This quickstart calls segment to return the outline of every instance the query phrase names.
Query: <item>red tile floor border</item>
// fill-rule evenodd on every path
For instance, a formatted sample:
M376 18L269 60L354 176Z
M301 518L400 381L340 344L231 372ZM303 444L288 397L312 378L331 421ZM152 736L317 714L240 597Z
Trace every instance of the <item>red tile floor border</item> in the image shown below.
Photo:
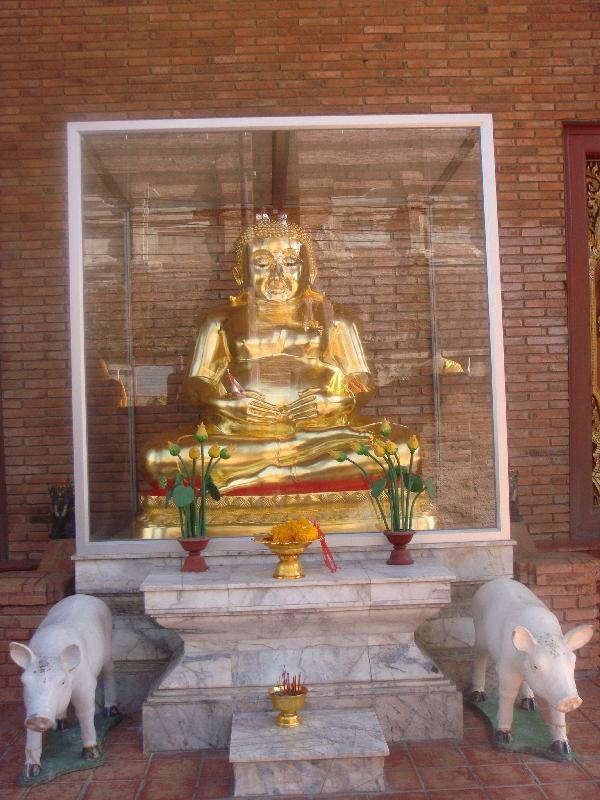
M465 707L463 740L392 745L386 763L387 788L384 792L327 795L333 800L600 800L600 680L599 676L577 682L585 704L571 716L573 731L572 743L578 755L577 762L563 765L530 756L499 752L491 746L486 725L473 710ZM233 793L233 774L225 751L208 751L144 755L139 715L126 718L107 741L107 764L95 770L68 775L39 787L28 789L16 786L15 781L23 759L22 709L19 703L1 703L0 708L0 800L231 800ZM279 800L303 800L299 795Z

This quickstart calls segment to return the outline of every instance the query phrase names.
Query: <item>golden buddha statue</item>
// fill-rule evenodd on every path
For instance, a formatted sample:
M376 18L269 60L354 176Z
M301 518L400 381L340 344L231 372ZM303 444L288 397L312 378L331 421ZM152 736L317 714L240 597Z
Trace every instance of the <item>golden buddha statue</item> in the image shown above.
M253 489L261 495L267 483L293 491L294 484L310 481L326 483L348 477L357 478L353 464L334 462L334 451L355 449L355 444L370 442L380 422L360 413L372 392L370 371L352 313L313 289L317 269L310 235L300 226L289 222L283 213L273 222L266 213L258 214L255 223L242 231L235 246L234 278L242 291L228 302L213 309L202 320L183 388L184 401L197 409L212 441L231 446L234 456L219 463L212 476L222 491ZM188 429L165 432L144 449L144 473L151 479L177 471L177 461L169 454L168 441L181 445L183 456L194 442L195 425ZM398 444L401 461L407 463L410 455L406 443L412 432L404 426L395 425L390 436ZM367 467L371 465L364 456L352 456Z

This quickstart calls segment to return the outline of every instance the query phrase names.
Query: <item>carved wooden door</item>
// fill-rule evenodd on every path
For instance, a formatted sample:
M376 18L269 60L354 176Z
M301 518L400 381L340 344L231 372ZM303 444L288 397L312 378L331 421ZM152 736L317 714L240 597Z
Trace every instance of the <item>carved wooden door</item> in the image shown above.
M1 363L0 366L0 559L7 558L8 548L7 520L6 503L5 465L4 454L3 408L2 396Z
M569 377L571 537L600 536L600 125L582 125L570 124L565 127L567 253L569 305Z

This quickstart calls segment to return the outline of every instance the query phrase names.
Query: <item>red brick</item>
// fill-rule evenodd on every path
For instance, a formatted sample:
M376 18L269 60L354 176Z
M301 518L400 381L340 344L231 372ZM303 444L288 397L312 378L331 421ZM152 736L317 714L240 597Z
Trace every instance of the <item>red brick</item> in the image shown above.
M566 390L568 367L564 349L567 303L563 283L566 274L561 124L564 119L596 120L600 84L591 47L599 35L594 2L504 2L500 5L437 0L426 3L304 2L201 4L186 0L174 4L140 4L67 1L50 3L5 3L2 10L3 123L3 176L10 187L2 203L4 259L0 291L1 321L20 326L0 343L4 389L12 382L22 405L5 408L3 427L7 469L10 551L23 552L29 542L38 543L41 530L23 513L23 498L36 488L38 506L43 507L46 483L71 474L70 405L68 393L59 390L69 382L67 334L60 327L66 307L67 252L64 225L66 214L64 148L65 122L72 119L259 114L291 114L417 112L460 109L494 113L502 277L506 310L516 312L505 325L510 462L520 473L521 510L530 532L540 537L566 538L569 507L567 483L547 482L543 469L563 467L568 457ZM63 460L56 460L50 447L57 439L56 417L62 417ZM27 393L26 381L35 374L40 394Z

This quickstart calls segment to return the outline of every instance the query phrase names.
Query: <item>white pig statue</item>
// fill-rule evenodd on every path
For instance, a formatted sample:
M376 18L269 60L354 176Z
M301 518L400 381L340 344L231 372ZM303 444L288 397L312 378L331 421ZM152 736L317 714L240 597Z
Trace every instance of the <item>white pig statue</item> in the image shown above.
M13 661L23 669L22 677L26 715L25 724L27 731L24 777L38 776L41 769L42 733L57 726L61 731L66 725L67 708L72 701L80 726L83 747L82 756L89 759L97 758L100 753L94 728L95 694L98 675L102 672L104 689L104 713L111 716L117 714L112 657L112 620L110 611L104 602L95 597L79 594L64 599L53 606L34 634L28 646L13 641L10 645L10 654Z
M557 618L526 586L512 579L500 578L482 585L473 598L473 616L475 628L475 648L470 699L476 703L485 699L485 679L488 656L494 661L498 673L499 691L496 741L510 742L515 699L519 697L521 708L533 710L534 706L534 693L544 699L549 707L549 728L553 739L552 750L561 753L569 753L570 749L566 734L565 713L578 708L583 702L578 695L574 679L575 651L589 642L593 634L592 625L579 625L563 635Z

